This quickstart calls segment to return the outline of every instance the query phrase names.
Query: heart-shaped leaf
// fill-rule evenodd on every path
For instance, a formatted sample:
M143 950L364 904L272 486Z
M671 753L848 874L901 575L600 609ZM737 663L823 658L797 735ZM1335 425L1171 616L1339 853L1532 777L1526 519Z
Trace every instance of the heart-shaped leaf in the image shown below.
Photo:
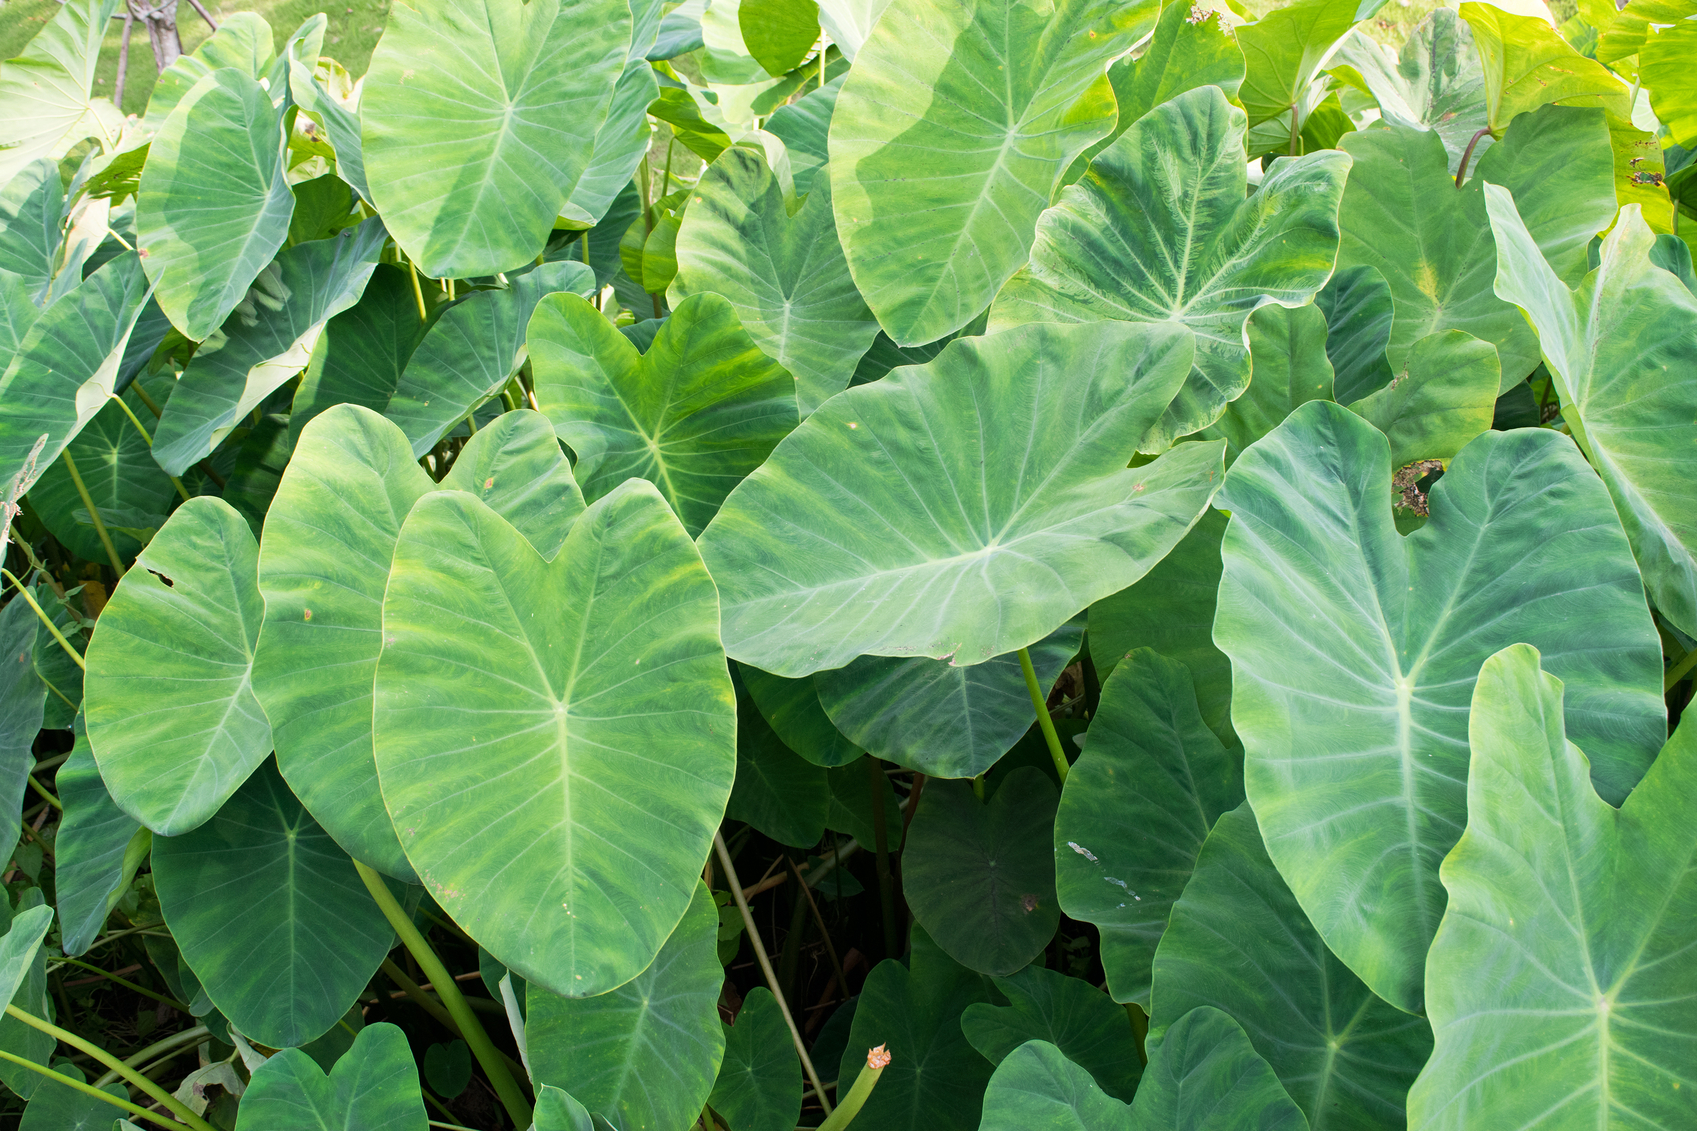
M1605 126L1600 112L1553 107L1521 119L1477 162L1473 177L1458 190L1454 185L1442 141L1435 133L1399 126L1350 134L1341 144L1355 161L1342 206L1343 233L1338 267L1374 266L1390 287L1397 307L1387 354L1392 373L1403 371L1414 342L1438 332L1456 328L1497 346L1505 387L1518 383L1539 363L1539 340L1512 306L1492 292L1496 261L1482 189L1486 182L1507 186L1537 224L1536 237L1575 282L1584 269L1584 249L1593 234L1607 226L1614 213L1614 193ZM1354 388L1339 391L1339 397L1358 397L1374 390Z
M1401 1125L1405 1094L1431 1049L1431 1033L1424 1019L1403 1013L1377 997L1323 944L1268 857L1253 813L1246 802L1221 817L1204 844L1182 898L1175 905L1154 959L1150 1041L1199 1007L1213 1006L1234 1018L1316 1128L1374 1128Z
M1171 548L1205 508L1220 478L1220 445L1192 443L1134 470L1126 462L1190 370L1190 335L1182 329L1111 322L1080 326L1032 325L988 337L956 340L935 360L838 395L808 418L728 499L701 538L702 553L722 595L726 649L738 659L790 677L843 666L859 655L931 656L971 665L1034 644L1097 599L1133 583Z
M624 0L546 0L540 8L515 0L449 0L415 7L403 2L392 9L363 86L360 111L364 166L372 197L401 247L425 275L473 277L511 271L535 259L589 162L618 77L625 67L632 40L631 6Z
M1486 199L1498 245L1497 284L1504 296L1521 308L1536 328L1567 421L1608 488L1658 609L1683 631L1697 630L1697 502L1670 469L1686 466L1697 429L1697 297L1653 260L1654 237L1634 206L1627 206L1602 246L1599 266L1571 291L1534 244L1506 192L1487 185ZM1602 756L1587 734L1576 731L1576 738L1595 760ZM1550 669L1571 683L1571 677L1553 663Z
M724 1027L724 1057L707 1104L739 1131L793 1131L800 1116L803 1085L801 1068L786 1024L774 995L762 985L748 992L733 1024Z
M414 1131L425 1126L427 1115L415 1065L405 1032L392 1024L381 1023L363 1027L350 1049L327 1074L299 1049L283 1049L254 1070L238 1112L237 1131Z
M1628 112L1626 84L1595 60L1584 57L1560 37L1552 23L1539 15L1514 13L1487 3L1464 3L1458 13L1470 25L1483 70L1489 126L1498 137L1517 116L1553 103L1576 107L1601 107L1626 116Z
M148 285L136 255L123 254L105 264L32 321L0 379L0 467L0 484L21 494L58 458L71 439L105 406L115 384L126 347L148 295ZM45 436L39 451L34 445Z
M1015 1050L998 1069L985 1096L985 1119L980 1131L1016 1131L1049 1126L1092 1131L1308 1131L1309 1123L1232 1017L1206 1006L1193 1010L1168 1030L1163 1040L1148 1042L1149 1062L1134 1103L1128 1105L1103 1092L1089 1074L1052 1043L1036 1039Z
M584 499L551 425L541 414L526 409L503 414L468 440L440 484L441 488L460 490L477 497L522 534L544 559L554 559L572 523L585 509Z
M713 584L685 532L652 486L638 479L615 489L577 518L556 558L546 563L522 536L486 506L461 492L438 492L418 501L400 532L383 607L384 645L375 677L375 750L383 797L409 859L439 903L494 956L534 984L574 996L603 993L645 969L688 905L734 774L734 697L717 637L718 606Z
M267 515L265 537L258 561L260 591L266 605L254 664L254 692L273 724L279 768L319 823L352 855L390 875L413 877L379 793L372 748L372 684L382 643L382 602L395 542L408 511L435 486L415 461L400 430L368 409L343 404L315 417L303 432Z
M713 163L695 187L677 241L678 274L669 288L674 308L691 293L710 291L725 296L758 346L794 377L802 417L845 387L878 332L878 324L856 288L836 234L829 179L820 177L792 217L787 210L782 186L759 155L735 146Z
M1453 329L1414 342L1404 373L1389 386L1347 406L1382 431L1390 442L1392 467L1401 467L1423 458L1450 460L1472 439L1492 426L1501 378L1496 347Z
M1055 859L1050 849L1058 797L1051 782L1040 770L1024 766L1012 772L987 802L980 801L967 781L929 781L909 827L903 871L903 890L914 916L940 948L967 968L995 975L1011 974L1037 957L1053 938L1061 916L1055 893Z
M119 0L88 0L82 3L69 2L58 8L18 58L8 59L0 69L0 100L7 108L5 123L0 129L0 184L5 184L36 159L56 157L82 138L118 127L120 118L108 100L91 98L99 55L112 15L118 10Z
M1428 960L1428 1001L1437 1046L1408 1099L1412 1124L1426 1129L1523 1125L1680 1127L1696 1112L1683 1050L1697 1046L1697 1025L1679 1004L1697 995L1697 971L1684 957L1697 904L1697 841L1686 814L1697 787L1696 731L1683 724L1619 810L1596 795L1584 753L1569 740L1563 720L1563 683L1540 669L1538 651L1522 643L1487 659L1474 689L1470 725L1472 747L1466 832L1443 863L1442 878L1451 900Z
M834 726L856 746L876 756L939 778L973 778L999 760L1034 724L1033 706L1017 655L1004 655L983 663L958 668L946 660L864 656L845 667L813 676L820 703ZM1079 651L1084 625L1068 622L1029 649L1040 689L1050 689Z
M201 496L182 505L139 556L106 605L88 649L85 687L88 736L103 778L120 808L158 834L174 836L193 830L211 817L272 750L272 728L252 689L252 664L265 603L257 586L257 545L247 522L224 501Z
M153 138L137 195L136 244L159 306L186 337L206 339L244 299L254 281L285 241L295 201L287 180L280 112L255 77L227 66L205 76L178 102Z
M1290 4L1267 11L1261 18L1237 30L1236 37L1248 66L1237 98L1248 114L1248 124L1253 126L1295 112L1333 45L1361 20L1383 5L1383 0L1295 0Z
M1127 1013L1088 982L1034 965L996 981L997 989L1011 1001L1007 1007L979 1003L968 1006L962 1017L962 1030L976 1049L997 1066L1028 1040L1042 1040L1054 1045L1072 1062L1087 1070L1101 1088L1116 1098L1129 1102L1137 1089L1142 1062Z
M1334 151L1278 163L1248 200L1244 156L1245 116L1212 85L1186 92L1148 113L1096 158L1082 181L1062 192L1059 204L1043 214L1029 265L1004 288L991 312L991 330L1034 321L1085 322L1107 319L1188 326L1197 336L1193 371L1157 428L1141 442L1144 451L1163 451L1173 440L1211 424L1248 385L1251 365L1243 325L1253 310L1269 301L1293 307L1307 303L1327 280L1337 255L1338 207L1350 161Z
M394 943L394 934L346 855L303 808L268 760L209 821L189 833L154 839L152 863L159 900L172 935L213 1003L244 1035L276 1048L300 1046L324 1034L350 1008Z
M1345 37L1329 65L1335 75L1345 66L1353 70L1347 81L1364 86L1378 104L1383 121L1406 127L1433 130L1443 141L1452 175L1471 142L1476 159L1493 143L1491 137L1475 137L1487 124L1484 76L1470 26L1451 9L1438 7L1413 28L1395 60L1388 57L1378 42L1358 29Z
M545 295L566 291L587 295L594 292L594 271L582 262L548 262L513 278L504 289L476 291L443 313L426 334L408 362L384 415L400 427L411 443L415 457L422 457L479 403L502 390L524 363L526 328L536 306Z
M270 394L305 367L330 318L358 302L388 237L380 220L374 218L328 239L310 241L287 250L260 271L246 297L214 335L201 345L176 386L154 433L153 456L162 468L178 476L207 455Z
M566 1090L592 1112L626 1131L665 1131L685 1126L699 1117L713 1086L726 1045L716 1006L725 978L716 951L718 917L709 890L697 879L687 910L648 967L626 984L593 997L567 998L540 992L529 993L525 1036L533 1078Z
M19 1123L19 1131L112 1131L114 1106L110 1103L49 1079L43 1079L30 1099ZM67 1061L61 1061L53 1065L53 1070L80 1082L87 1082L82 1070ZM120 1081L103 1086L100 1090L115 1098L129 1102L128 1086Z
M1036 222L1075 156L1112 130L1117 112L1104 64L1136 42L1154 24L1159 8L1152 0L1123 5L1104 0L971 0L920 0L889 7L864 44L837 101L828 148L836 224L855 283L886 332L903 346L933 341L963 327L982 311L1030 253Z
M703 529L732 488L763 462L775 444L794 428L797 417L794 380L759 350L726 300L711 293L687 297L666 319L646 352L641 352L588 303L572 295L553 296L538 305L526 339L533 358L537 404L577 456L575 471L588 499L600 498L634 475L653 482L693 536Z
M1205 838L1219 815L1243 801L1240 763L1204 724L1198 712L1189 673L1183 665L1145 648L1123 658L1104 684L1085 748L1064 785L1054 827L1056 885L1061 907L1068 915L1099 927L1101 959L1113 1000L1148 1005L1151 963L1172 906L1184 888Z
M1569 724L1590 746L1598 781L1609 797L1622 798L1641 774L1666 722L1661 698L1660 647L1644 605L1641 582L1605 490L1567 438L1543 429L1488 432L1462 450L1431 494L1429 522L1405 539L1397 534L1389 506L1389 447L1382 434L1341 406L1311 401L1233 464L1220 503L1230 514L1214 639L1234 662L1233 723L1246 749L1245 782L1272 857L1326 943L1381 996L1412 1012L1420 1007L1425 953L1444 907L1436 866L1460 834L1465 812L1466 708L1480 663L1506 643L1531 641L1569 682Z

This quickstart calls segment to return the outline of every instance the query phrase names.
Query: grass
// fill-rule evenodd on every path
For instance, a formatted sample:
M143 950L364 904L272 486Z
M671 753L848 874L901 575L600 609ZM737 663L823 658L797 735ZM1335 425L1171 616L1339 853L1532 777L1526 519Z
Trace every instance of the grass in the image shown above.
M364 73L386 20L390 0L344 0L329 7L321 0L203 0L208 10L219 21L239 11L258 12L272 26L275 44L279 48L302 22L320 10L330 17L322 51L347 67L356 76ZM59 9L58 0L0 0L0 60L18 55ZM123 103L125 113L143 114L158 71L146 32L138 23L132 35ZM97 67L96 92L110 95L114 89L123 31L123 21L113 20ZM211 29L186 0L180 0L176 19L184 53L191 53L211 35Z

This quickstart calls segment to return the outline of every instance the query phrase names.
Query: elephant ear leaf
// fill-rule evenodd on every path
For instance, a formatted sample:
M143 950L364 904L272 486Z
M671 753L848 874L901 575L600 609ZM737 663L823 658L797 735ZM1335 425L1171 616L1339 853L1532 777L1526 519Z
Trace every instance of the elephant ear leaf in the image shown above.
M1697 499L1685 485L1697 436L1697 298L1672 274L1655 264L1656 240L1636 206L1628 204L1600 248L1599 266L1570 291L1532 239L1508 191L1490 184L1484 190L1498 249L1497 292L1520 308L1535 327L1567 422L1609 489L1656 607L1681 631L1697 633Z
M1697 1047L1697 1024L1685 1004L1697 998L1697 968L1686 957L1697 906L1697 834L1688 816L1697 788L1697 729L1682 724L1636 789L1618 810L1596 794L1585 754L1570 739L1564 721L1564 683L1541 669L1538 650L1518 643L1484 663L1471 702L1467 830L1443 863L1442 878L1451 899L1428 962L1428 1006L1437 1044L1409 1099L1410 1125L1436 1130L1523 1125L1685 1127L1697 1113L1691 1086L1690 1052Z
M1038 642L1094 600L1131 584L1165 555L1199 517L1220 479L1221 445L1186 444L1145 466L1129 469L1126 462L1190 370L1190 335L1181 328L1099 323L1079 326L1032 325L989 337L956 339L935 360L841 394L813 413L728 499L699 541L724 603L724 640L731 656L790 678L843 666L860 655L927 656L972 665ZM1018 592L1017 604L996 596Z
M1396 534L1391 507L1389 446L1382 433L1340 405L1308 402L1234 463L1219 504L1230 512L1214 637L1233 662L1232 722L1245 747L1245 782L1271 856L1327 945L1379 995L1412 1013L1420 1007L1426 951L1444 906L1436 869L1465 824L1466 712L1476 674L1487 656L1510 643L1530 641L1569 684L1569 723L1591 750L1600 790L1618 800L1635 784L1665 728L1659 644L1624 533L1598 478L1567 437L1542 428L1485 433L1462 450L1429 496L1430 519L1406 539Z
M392 1024L380 1023L362 1027L350 1047L326 1074L307 1053L297 1049L283 1049L256 1068L241 1101L236 1131L292 1131L309 1127L316 1131L405 1131L424 1126L427 1116L415 1062L404 1031Z
M1556 101L1568 106L1600 106L1624 117L1630 116L1627 91L1623 83L1601 63L1580 54L1561 37L1551 23L1540 16L1511 13L1491 4L1471 2L1460 5L1459 14L1470 25L1483 69L1489 128L1498 138L1516 116Z
M253 692L252 667L264 606L257 582L258 545L246 520L223 500L199 496L178 508L125 575L107 604L88 648L85 687L88 736L103 778L120 808L156 833L172 837L189 831L207 821L272 751L272 727Z
M576 998L621 987L648 966L688 906L728 798L735 769L735 698L717 632L720 617L715 589L692 542L652 484L634 478L595 502L575 520L551 562L488 506L462 491L433 492L415 504L400 532L383 601L383 647L375 676L375 755L384 801L408 857L432 894L473 938L527 981Z
M1496 347L1460 331L1451 330L1416 341L1409 353L1407 368L1392 384L1348 406L1385 433L1390 443L1392 467L1403 467L1419 459L1450 460L1476 436L1491 428L1501 379Z
M552 560L563 543L572 522L586 509L584 499L553 429L545 417L532 410L520 410L502 414L465 443L440 487L465 491L477 497L520 532L545 559Z
M206 339L244 299L248 289L286 240L296 198L288 184L281 111L255 77L227 66L205 76L177 103L152 141L137 194L136 244L159 306L185 337Z
M1160 7L1151 0L1047 0L1038 4L1007 0L921 0L889 6L860 50L838 99L828 143L836 224L856 285L887 333L900 345L926 344L959 329L980 313L1030 253L1035 223L1074 157L1112 130L1118 113L1104 65L1136 42L1153 25Z
M1248 196L1244 157L1245 116L1215 86L1185 92L1146 115L1095 158L1081 182L1067 189L1040 221L1029 267L1009 281L991 310L991 331L1031 322L1086 322L1104 319L1187 325L1196 335L1194 368L1158 426L1142 443L1142 451L1159 452L1177 438L1212 424L1250 383L1250 358L1243 325L1255 308L1272 301L1291 308L1308 303L1331 275L1339 246L1338 211L1351 161L1343 153L1328 151L1278 163L1254 194Z
M74 0L61 6L18 58L7 60L0 68L0 103L6 106L5 122L0 127L0 184L5 184L33 161L61 153L77 141L110 127L115 134L122 120L108 100L91 98L100 49L120 0ZM102 110L111 122L109 127L102 126Z
M591 160L618 78L625 69L634 27L627 0L564 0L529 6L521 0L446 0L394 6L366 77L361 108L364 170L371 194L397 241L423 274L467 278L511 271L535 259Z

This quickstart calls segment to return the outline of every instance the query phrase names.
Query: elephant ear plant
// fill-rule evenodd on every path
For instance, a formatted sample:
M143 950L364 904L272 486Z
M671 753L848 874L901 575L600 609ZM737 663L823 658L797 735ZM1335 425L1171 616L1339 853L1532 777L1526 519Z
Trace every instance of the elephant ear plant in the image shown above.
M1578 4L1555 23L1475 2L1437 11L1364 0L1208 5L1150 0L369 0L274 28L275 5L175 24L139 0L67 0L1 29L0 315L0 939L0 1126L171 1131L1466 1131L1697 1128L1697 740L1684 716L1697 680L1697 160L1697 14L1688 3Z

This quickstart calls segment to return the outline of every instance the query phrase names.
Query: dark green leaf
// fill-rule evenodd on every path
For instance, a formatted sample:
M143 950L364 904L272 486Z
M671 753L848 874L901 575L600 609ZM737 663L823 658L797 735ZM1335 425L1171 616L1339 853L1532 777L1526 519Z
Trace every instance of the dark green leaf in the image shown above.
M1087 982L1033 965L1010 976L996 979L996 986L1012 1003L1004 1008L980 1002L966 1007L961 1028L973 1046L996 1066L1027 1041L1040 1040L1055 1045L1071 1061L1090 1073L1097 1085L1113 1097L1129 1103L1138 1086L1142 1063L1127 1011Z

